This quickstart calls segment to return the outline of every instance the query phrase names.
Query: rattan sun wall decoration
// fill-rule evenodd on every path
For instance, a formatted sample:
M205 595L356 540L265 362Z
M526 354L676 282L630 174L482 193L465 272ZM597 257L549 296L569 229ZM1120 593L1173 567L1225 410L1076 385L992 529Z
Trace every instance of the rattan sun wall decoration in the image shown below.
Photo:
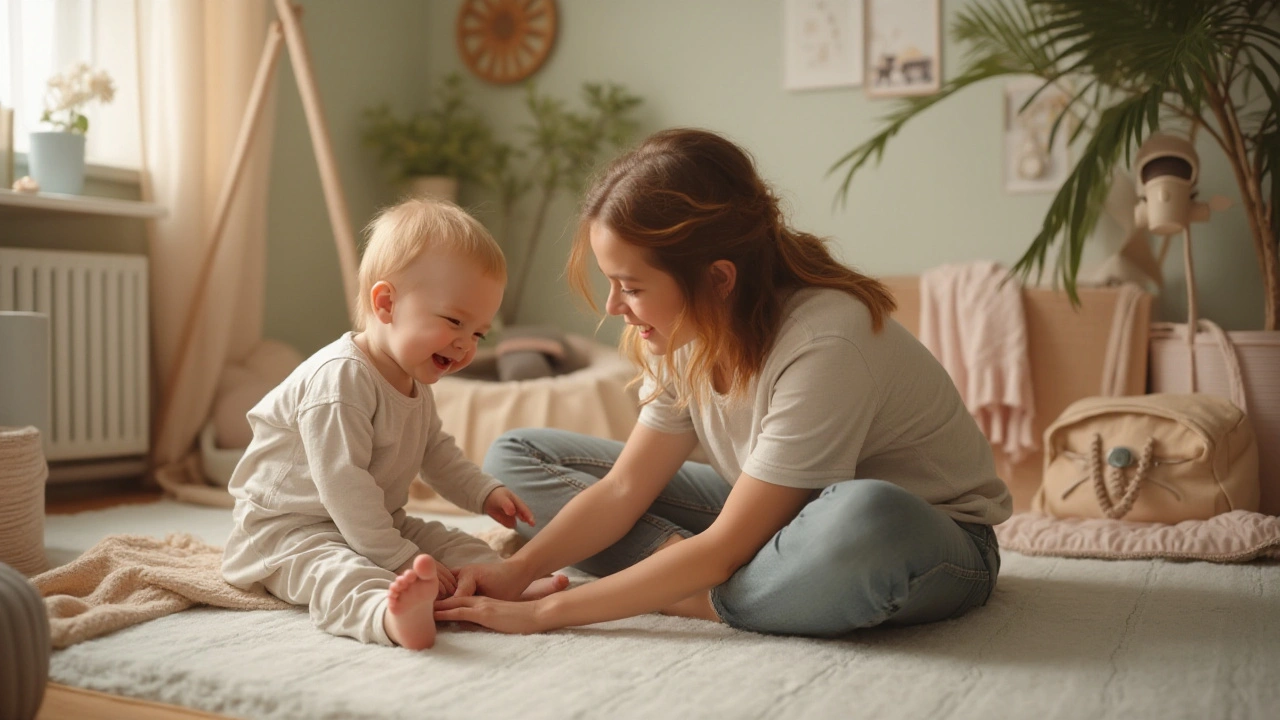
M541 67L549 55L556 38L557 12L554 0L464 0L458 14L456 26L456 40L459 52L466 66L478 77L496 84L507 84L524 80Z

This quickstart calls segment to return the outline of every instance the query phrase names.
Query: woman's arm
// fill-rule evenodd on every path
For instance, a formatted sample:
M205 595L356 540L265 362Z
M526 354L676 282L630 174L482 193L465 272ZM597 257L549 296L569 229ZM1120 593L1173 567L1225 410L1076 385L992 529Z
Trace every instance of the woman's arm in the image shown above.
M735 485L715 522L703 533L672 546L623 571L584 586L532 602L512 603L486 598L451 598L437 604L436 620L473 622L504 632L534 632L612 620L656 611L727 581L738 568L750 561L765 543L794 518L809 497L811 490L775 485L743 474Z
M655 500L696 446L696 436L691 432L678 434L664 433L637 423L613 468L600 480L574 498L526 545L499 566L467 566L459 570L457 595L464 596L479 592L492 597L514 599L535 579L591 556L615 543L628 532Z

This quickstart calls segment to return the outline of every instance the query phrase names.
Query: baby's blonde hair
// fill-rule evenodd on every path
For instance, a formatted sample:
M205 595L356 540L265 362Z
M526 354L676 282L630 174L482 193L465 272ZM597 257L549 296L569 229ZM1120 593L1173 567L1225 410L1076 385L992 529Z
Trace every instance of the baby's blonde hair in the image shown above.
M357 330L363 330L367 319L374 313L369 294L373 286L407 267L428 251L456 254L475 261L483 273L505 282L507 273L505 258L497 242L480 222L453 203L436 199L410 198L380 211L365 229L366 241L358 272L359 285L358 310L354 323Z

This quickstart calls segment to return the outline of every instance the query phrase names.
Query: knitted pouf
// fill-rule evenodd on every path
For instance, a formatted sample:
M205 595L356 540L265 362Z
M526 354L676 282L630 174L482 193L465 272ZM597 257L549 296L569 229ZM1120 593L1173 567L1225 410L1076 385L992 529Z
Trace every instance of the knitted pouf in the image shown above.
M0 563L0 718L26 720L35 717L41 705L48 679L51 649L50 630L43 599L35 587L20 573L10 566Z
M40 432L34 427L0 427L0 562L7 563L28 576L35 575L48 568L44 550L45 482L48 470L42 448Z

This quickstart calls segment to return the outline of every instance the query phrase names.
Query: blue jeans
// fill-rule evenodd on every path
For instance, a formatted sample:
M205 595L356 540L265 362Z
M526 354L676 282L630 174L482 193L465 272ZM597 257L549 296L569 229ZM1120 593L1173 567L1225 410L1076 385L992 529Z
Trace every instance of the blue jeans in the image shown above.
M759 632L811 636L838 636L870 626L918 624L957 617L987 601L994 587L1000 561L996 539L990 526L958 522L895 484L877 480L851 480L826 487L725 583L712 589L710 598L720 618L733 627ZM490 447L483 467L506 484L533 509L539 526L518 525L517 529L526 539L547 525L570 500L609 471L621 452L622 443L553 429L521 429L503 435ZM709 528L723 506L731 487L707 464L686 462L638 522L617 543L574 566L599 577L614 573L645 559L673 535L689 537Z

